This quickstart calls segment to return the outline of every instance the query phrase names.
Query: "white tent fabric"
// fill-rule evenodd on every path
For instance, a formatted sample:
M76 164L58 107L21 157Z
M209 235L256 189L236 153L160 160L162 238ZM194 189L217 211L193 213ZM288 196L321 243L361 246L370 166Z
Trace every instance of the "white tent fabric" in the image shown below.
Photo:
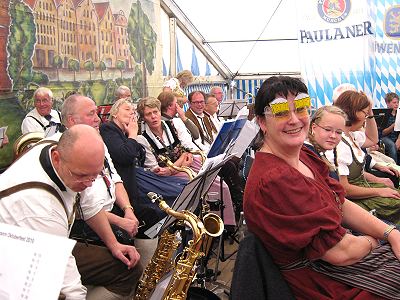
M239 0L226 1L222 0L217 1L209 0L197 1L175 0L175 2L186 15L220 57L234 74L285 73L300 72L300 68L297 41L297 32L295 4L295 0L249 0L244 2ZM191 54L191 46L186 44L180 39L180 51Z

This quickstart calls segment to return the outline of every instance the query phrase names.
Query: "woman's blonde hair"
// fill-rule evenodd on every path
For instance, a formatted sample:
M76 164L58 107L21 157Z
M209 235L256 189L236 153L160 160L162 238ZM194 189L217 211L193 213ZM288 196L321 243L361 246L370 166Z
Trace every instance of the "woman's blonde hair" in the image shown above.
M342 117L346 123L348 119L347 114L340 108L336 106L322 106L314 113L311 119L310 124L308 135L308 139L318 153L325 152L326 150L321 147L315 140L313 131L312 126L314 124L318 125L323 116L327 113L338 115ZM334 156L334 165L333 165L323 156L322 155L322 160L326 163L331 171L335 171L338 167L336 146L333 150Z
M157 99L153 97L145 97L147 98L142 98L139 102L137 106L137 111L142 119L144 116L144 111L145 107L154 108L158 108L158 109L161 113L161 102Z
M129 97L125 97L127 98L123 98L119 99L114 103L109 112L109 117L107 118L111 121L113 120L115 115L117 114L119 109L121 106L122 105L126 103L132 105L133 107L133 102L131 98Z

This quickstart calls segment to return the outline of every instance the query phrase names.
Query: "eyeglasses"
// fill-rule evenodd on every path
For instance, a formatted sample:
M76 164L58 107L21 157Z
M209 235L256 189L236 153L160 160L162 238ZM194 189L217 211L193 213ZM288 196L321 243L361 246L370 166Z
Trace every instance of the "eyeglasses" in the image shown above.
M35 99L34 102L38 104L46 104L51 102L51 99Z
M96 180L97 176L92 176L76 174L71 171L65 163L64 165L67 170L68 170L69 174L74 181L74 182L79 183L84 183L93 182Z
M331 127L325 127L320 125L316 123L314 123L316 126L322 129L327 133L330 134L335 133L337 135L342 135L343 131L344 130L339 129L335 129Z
M370 118L370 117L369 113L368 113L363 110L361 110L362 114L363 112L365 116L365 118Z
M200 105L201 103L201 105L205 103L205 101L192 101L191 104L198 105Z
M281 98L277 98L271 102L268 106L266 106L264 110L264 114L271 113L275 118L283 120L287 120L291 118L291 111L289 107L289 103L287 99ZM294 100L294 104L295 108L293 112L295 113L297 117L304 117L309 115L309 109L311 106L311 100L309 96L301 92Z

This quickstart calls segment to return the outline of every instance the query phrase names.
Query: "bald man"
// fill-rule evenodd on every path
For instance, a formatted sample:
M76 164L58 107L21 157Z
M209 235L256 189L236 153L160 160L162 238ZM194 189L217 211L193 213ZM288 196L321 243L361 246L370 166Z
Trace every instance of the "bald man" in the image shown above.
M104 213L110 223L124 230L131 239L137 234L139 223L135 215L122 181L113 164L106 147L103 142L103 148L105 155L103 162L103 172L94 180L93 185L81 193L83 221L79 219L72 228L71 235L75 238L104 239L103 235L99 237L92 229L92 217L100 212ZM98 286L88 292L88 298L95 299L121 299L132 294L142 272L142 265L138 264L130 270L116 259L103 247L90 244L78 243L73 251L84 285ZM87 125L98 131L100 122L95 102L88 97L78 94L73 94L65 100L61 112L61 117L64 127L72 129L81 124ZM93 268L99 261L108 262L107 272L99 272ZM132 240L125 239L120 242L132 243ZM56 135L51 138L57 139L60 135ZM94 251L98 255L93 255Z
M57 145L46 143L40 144L32 148L4 172L0 177L0 191L21 183L35 181L42 182L53 188L61 199L41 188L31 188L19 191L1 199L0 204L0 222L27 228L61 236L68 237L70 227L74 219L77 192L81 192L91 185L93 181L102 170L104 157L104 146L101 138L95 129L85 125L80 125L66 131ZM69 299L86 299L86 288L82 285L74 258L71 254L67 267L61 292ZM120 254L115 248L115 255L126 255L134 257L133 253L120 249ZM91 147L85 147L86 143L90 143Z

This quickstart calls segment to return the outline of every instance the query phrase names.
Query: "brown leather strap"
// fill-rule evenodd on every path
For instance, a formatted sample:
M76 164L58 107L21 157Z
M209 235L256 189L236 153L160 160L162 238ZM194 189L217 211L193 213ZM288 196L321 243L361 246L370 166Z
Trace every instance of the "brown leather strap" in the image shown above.
M32 181L31 182L27 182L15 185L2 191L0 191L0 199L4 197L10 196L10 195L25 189L37 188L45 190L51 194L55 197L56 197L63 207L69 221L68 214L68 213L64 203L60 195L56 190L55 188L48 184L42 182Z

